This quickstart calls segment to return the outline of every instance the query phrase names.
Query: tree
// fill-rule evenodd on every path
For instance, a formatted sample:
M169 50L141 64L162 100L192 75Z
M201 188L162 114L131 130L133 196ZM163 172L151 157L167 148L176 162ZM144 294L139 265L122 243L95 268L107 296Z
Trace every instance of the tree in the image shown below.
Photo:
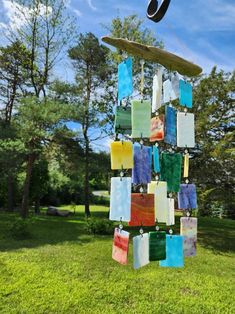
M80 34L76 46L70 49L68 53L71 60L74 66L75 72L75 84L69 84L61 82L56 82L54 88L59 98L65 100L73 105L73 121L78 123L81 125L83 141L82 142L84 151L85 167L84 182L85 204L85 212L86 216L90 216L89 202L90 188L89 190L90 168L90 163L91 143L96 140L102 138L104 134L104 130L107 124L107 116L112 110L112 104L108 101L104 101L106 89L105 88L111 74L111 70L110 63L108 59L108 49L99 43L98 39L91 33L84 34L86 35Z
M10 45L0 48L0 103L1 113L0 118L2 122L1 125L0 140L3 146L7 140L8 144L8 149L5 151L5 160L2 159L2 169L8 169L8 173L6 178L8 189L8 199L7 204L8 210L13 211L14 186L15 174L21 160L19 151L19 156L17 156L16 144L13 137L15 133L11 124L13 110L15 109L19 99L24 93L29 77L29 66L30 54L26 47L17 40ZM9 148L12 144L14 148L14 154ZM10 153L6 156L7 151Z
M20 26L15 25L7 34L8 39L11 44L19 43L20 51L25 50L25 58L19 58L17 61L27 65L27 73L29 78L25 95L33 95L38 98L42 97L46 98L48 87L50 83L50 76L55 65L69 41L73 33L74 25L73 21L66 15L66 5L64 0L20 0L14 3L16 11L16 18L21 21ZM24 216L27 212L30 178L33 164L38 155L36 154L29 154L24 192L23 193L22 212ZM11 75L11 68L8 63L7 74ZM7 113L9 107L12 108L12 100L7 108ZM26 147L30 147L32 143L25 143ZM48 102L44 101L42 105ZM10 55L8 50L8 57Z
M21 140L17 131L17 129L14 123L12 123L6 127L6 122L0 119L0 170L1 182L5 187L4 192L1 190L2 197L4 197L4 201L3 205L6 204L9 211L13 211L15 203L15 190L17 178L17 174L19 171L23 162L25 153L25 145Z
M19 0L15 6L16 10L16 17L21 20L20 27L16 27L9 32L8 39L19 40L30 52L30 60L29 64L30 72L30 82L35 96L39 97L41 93L46 97L47 88L49 81L50 75L55 65L59 61L62 52L64 52L74 33L74 20L69 17L66 13L66 4L64 0Z
M48 98L41 99L34 97L23 98L21 105L18 110L18 113L16 117L16 121L18 128L18 133L21 140L25 144L26 152L26 178L25 178L21 212L22 217L25 218L28 213L29 193L30 183L34 162L40 155L43 149L53 140L58 129L63 128L63 124L66 119L69 119L68 112L68 106L54 101Z
M231 211L234 206L234 186L233 182L234 172L234 155L235 151L233 145L235 136L234 121L234 111L235 73L226 73L213 68L210 74L206 77L202 78L195 88L194 95L194 111L196 114L196 142L198 146L195 152L196 154L192 164L192 176L198 184L200 188L202 197L202 202L200 210L202 215L206 215L210 214L213 201L219 201L221 206L227 211Z
M26 48L21 42L17 40L11 44L5 47L0 47L0 98L2 110L1 111L2 115L2 119L7 123L11 123L12 113L13 109L16 102L23 93L24 95L25 86L26 88L29 78L29 68L30 52Z

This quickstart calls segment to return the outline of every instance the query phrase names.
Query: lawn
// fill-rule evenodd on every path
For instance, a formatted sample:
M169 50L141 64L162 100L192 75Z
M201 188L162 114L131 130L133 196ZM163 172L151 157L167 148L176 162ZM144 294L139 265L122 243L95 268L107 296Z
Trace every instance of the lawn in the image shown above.
M199 218L198 253L196 257L186 259L184 269L171 269L159 268L157 261L137 271L132 269L132 242L130 246L129 262L128 266L122 266L111 259L112 242L112 236L95 236L87 234L85 226L85 220L82 213L84 207L78 206L76 210L76 215L69 218L48 217L43 214L35 219L31 227L32 236L30 240L15 240L6 237L6 229L14 214L0 213L0 313L96 313L184 313L188 314L193 313L235 313L235 301L234 297L235 287L234 279L235 275L235 221L204 218ZM100 206L92 206L92 215L99 217L107 217L108 208ZM179 230L179 217L177 217L175 232Z

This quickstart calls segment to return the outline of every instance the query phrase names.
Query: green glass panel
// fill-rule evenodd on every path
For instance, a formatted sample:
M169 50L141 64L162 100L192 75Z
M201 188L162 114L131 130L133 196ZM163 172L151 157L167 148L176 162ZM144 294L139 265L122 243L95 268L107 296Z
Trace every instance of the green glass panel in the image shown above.
M180 188L181 177L182 167L182 154L180 153L174 153L162 152L160 159L161 176L161 180L163 181L167 181L167 188L168 192L179 192Z
M142 138L140 137L146 138L150 138L151 130L151 103L148 101L143 100L143 101L134 100L130 103L132 103L132 138Z
M150 232L149 235L149 257L150 261L154 261L165 260L166 258L166 232L162 231L160 232Z
M130 134L131 134L132 127L131 126L131 108L127 107L129 108L120 107L120 106L116 108L115 123L115 133Z

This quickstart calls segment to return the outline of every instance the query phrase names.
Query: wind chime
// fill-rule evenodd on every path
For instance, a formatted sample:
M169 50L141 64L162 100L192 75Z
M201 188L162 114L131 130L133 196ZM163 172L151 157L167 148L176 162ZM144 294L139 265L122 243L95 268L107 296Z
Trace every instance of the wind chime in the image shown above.
M192 85L185 80L179 78L179 74L186 76L194 76L203 72L200 67L175 55L158 48L144 45L119 38L102 37L103 41L142 59L155 62L161 65L153 79L152 101L144 99L144 61L141 61L141 77L140 98L129 100L133 93L132 58L128 56L118 67L118 103L115 116L115 139L111 144L111 170L120 170L120 176L111 178L110 207L109 220L119 222L119 227L115 228L114 234L112 258L125 266L128 262L128 251L130 239L130 232L123 230L123 222L128 223L129 226L140 227L140 235L133 237L133 265L135 270L153 261L159 261L160 267L184 267L184 257L196 256L197 226L197 218L191 217L192 210L197 208L196 186L189 182L189 149L195 147L194 114L187 112L193 105L192 94ZM175 203L177 197L178 203L178 208L184 210L186 216L180 218L180 235L173 234L173 227L175 223ZM171 71L168 80L163 81L163 66ZM169 233L160 230L158 223L166 224ZM153 231L144 233L144 227L153 227ZM178 110L172 103L179 98ZM165 105L165 114L158 113ZM183 111L179 110L180 106L184 107ZM183 177L186 183L181 183ZM165 143L164 147L161 143Z

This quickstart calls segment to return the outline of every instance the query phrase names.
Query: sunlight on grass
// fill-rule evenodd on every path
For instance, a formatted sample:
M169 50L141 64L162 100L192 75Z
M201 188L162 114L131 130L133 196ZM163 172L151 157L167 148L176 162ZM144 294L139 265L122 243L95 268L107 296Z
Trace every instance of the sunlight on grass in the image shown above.
M129 263L126 267L120 265L111 259L112 245L112 236L95 236L88 234L85 228L84 206L76 206L76 215L68 218L56 217L48 217L43 214L36 218L31 228L32 238L28 240L17 241L5 236L6 225L12 218L12 214L0 214L0 313L137 313L193 313L197 314L206 313L235 313L235 304L233 296L234 284L235 249L234 244L235 222L230 220L222 220L206 218L199 218L199 241L197 257L186 259L184 269L171 269L159 268L157 261L137 271L132 269L132 241L130 242ZM108 208L103 206L91 206L91 213L98 217L107 217ZM177 215L175 232L179 232L179 219ZM138 228L132 228L132 236L138 233ZM61 206L65 209L71 210L70 206Z

